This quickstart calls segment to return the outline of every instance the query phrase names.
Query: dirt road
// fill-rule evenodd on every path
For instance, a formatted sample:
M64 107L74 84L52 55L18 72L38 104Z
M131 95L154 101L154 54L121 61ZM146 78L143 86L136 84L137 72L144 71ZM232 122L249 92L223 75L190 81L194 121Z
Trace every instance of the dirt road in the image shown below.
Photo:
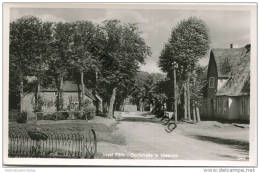
M100 158L115 159L119 158L136 159L167 159L190 160L247 160L249 151L248 135L249 129L236 127L230 124L223 124L216 122L203 122L196 124L180 123L176 129L171 133L166 133L162 124L157 119L150 115L143 115L138 112L131 112L122 114L121 120L116 123L116 129L113 133L113 135L123 138L125 142L120 144L103 142L98 142L98 153L96 158Z

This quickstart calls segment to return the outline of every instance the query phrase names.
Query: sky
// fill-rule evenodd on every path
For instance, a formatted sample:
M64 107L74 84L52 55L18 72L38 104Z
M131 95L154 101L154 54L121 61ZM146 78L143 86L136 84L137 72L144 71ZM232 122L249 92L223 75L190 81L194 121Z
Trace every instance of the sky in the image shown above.
M141 71L156 72L163 73L158 66L158 64L160 53L164 45L169 39L172 29L182 20L191 16L195 16L203 20L209 28L210 44L210 48L229 48L231 42L236 47L240 47L244 46L250 42L250 11L233 9L231 10L201 10L189 8L191 9L127 9L95 8L97 9L89 8L12 8L10 12L10 20L13 21L23 16L30 15L36 16L40 18L44 21L65 22L80 20L88 20L96 23L100 23L105 20L112 19L118 19L124 22L137 23L141 32L141 35L151 49L152 55L146 60L146 64L141 65ZM209 61L207 56L199 61L201 65L206 65Z

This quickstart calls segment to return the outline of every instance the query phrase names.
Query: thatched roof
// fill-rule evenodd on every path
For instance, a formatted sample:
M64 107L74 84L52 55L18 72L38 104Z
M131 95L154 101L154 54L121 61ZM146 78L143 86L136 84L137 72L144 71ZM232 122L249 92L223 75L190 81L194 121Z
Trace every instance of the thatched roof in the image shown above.
M78 85L76 84L72 81L66 81L68 80L64 81L63 86L63 92L77 92L82 90L82 85L79 85L79 89L78 90ZM85 87L85 95L94 100L97 98L92 94L92 90ZM56 88L50 87L48 88L43 88L42 87L41 92L56 92L57 90Z
M250 46L247 45L247 46L240 48L234 48L222 49L218 48L216 49L212 49L212 50L217 67L218 75L219 78L223 77L227 77L227 78L231 77L231 74L233 69L229 69L239 64L240 64L241 61L245 62L244 61L248 62L250 59Z
M245 95L249 95L250 91L250 45L246 45L246 46L241 48L219 49L214 49L212 50L217 65L218 77L221 78L221 77L228 78L228 80L224 86L218 90L216 95L225 95L234 96Z

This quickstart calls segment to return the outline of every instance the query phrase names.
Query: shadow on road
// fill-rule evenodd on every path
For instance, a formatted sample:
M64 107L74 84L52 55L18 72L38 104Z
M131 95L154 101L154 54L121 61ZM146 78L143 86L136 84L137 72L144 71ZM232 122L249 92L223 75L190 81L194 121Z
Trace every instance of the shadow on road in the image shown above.
M125 117L121 119L120 120L120 121L135 122L148 122L157 123L161 123L158 119L154 118L139 117Z
M235 149L241 150L245 152L249 152L249 142L236 140L234 139L226 139L214 137L208 136L194 135L194 137L200 140L213 142L218 144L227 145Z

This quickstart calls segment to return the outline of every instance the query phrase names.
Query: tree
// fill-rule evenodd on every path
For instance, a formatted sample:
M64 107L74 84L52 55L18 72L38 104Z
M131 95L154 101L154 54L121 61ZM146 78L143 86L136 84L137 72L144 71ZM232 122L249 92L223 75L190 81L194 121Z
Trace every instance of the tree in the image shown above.
M133 79L136 73L139 68L139 63L144 63L144 59L150 55L150 50L141 36L136 24L123 24L117 20L107 20L109 21L104 21L101 27L102 31L104 47L100 53L99 60L101 67L99 74L98 85L99 92L102 96L104 105L103 104L104 111L108 113L108 118L113 116L114 105L116 97L116 94L120 88L127 88L127 84L129 80Z
M51 39L51 23L44 23L39 19L35 17L30 16L26 16L19 19L15 21L10 24L10 86L10 93L20 93L20 110L22 107L22 101L23 93L27 86L24 86L25 78L27 76L33 76L37 77L36 83L37 88L33 89L35 92L35 102L36 106L37 104L39 89L39 85L46 85L47 81L45 73L46 71L46 64L48 60L47 55L47 47Z
M176 79L179 83L183 80L185 87L187 90L188 99L187 97L187 111L189 115L190 109L189 111L190 106L189 102L190 100L189 95L190 95L189 91L190 77L192 72L193 72L197 62L201 58L206 54L209 48L209 40L208 29L206 25L202 20L195 17L189 17L189 18L180 22L172 31L171 36L169 40L165 45L163 49L159 58L159 65L164 72L168 73L171 79L173 79L173 65L174 63L178 65L176 69ZM176 100L177 96L174 96Z
M194 121L200 121L200 118L199 107L202 103L203 96L205 93L204 89L206 88L207 82L206 75L205 75L207 67L203 67L198 64L195 68L192 74L191 75L191 79L192 79L190 83L191 83L190 89L191 93L191 97L190 98L192 101L192 105Z
M158 88L160 82L164 80L165 76L159 73L152 73L150 74L146 72L141 72L143 71L139 72L138 72L134 80L134 88L132 93L131 94L132 98L132 102L137 105L138 109L138 110L143 111L144 109L144 105L147 104L152 105L153 107L151 111L153 112L153 109L159 104L161 104L164 97L164 93Z
M53 31L52 36L52 42L49 44L50 48L48 52L49 63L48 64L48 74L53 77L54 85L57 89L57 93L56 104L57 111L59 111L63 109L63 101L62 94L63 82L64 78L67 74L69 69L71 68L70 59L71 52L70 51L70 46L72 41L73 25L70 23L64 23L58 22L60 23L55 23L55 24L52 31Z
M69 61L72 69L79 74L80 74L80 80L82 91L82 96L79 95L79 108L83 108L81 106L83 99L84 101L85 89L85 84L84 80L85 80L84 74L90 71L94 71L96 70L98 65L97 60L92 54L92 48L94 43L96 28L93 23L86 21L78 21L74 23L73 22L72 41L70 44L70 54Z

